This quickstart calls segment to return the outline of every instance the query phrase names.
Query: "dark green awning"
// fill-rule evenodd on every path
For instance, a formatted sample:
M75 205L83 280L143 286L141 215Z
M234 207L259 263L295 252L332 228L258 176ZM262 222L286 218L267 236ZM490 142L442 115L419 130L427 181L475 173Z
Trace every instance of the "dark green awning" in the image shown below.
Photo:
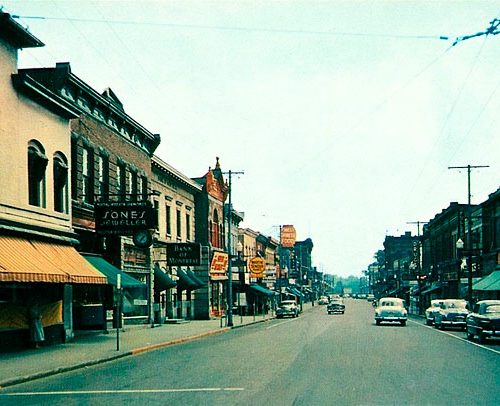
M293 287L287 287L287 291L293 295L300 298L304 298L306 296L303 294L297 289Z
M157 263L154 267L154 290L157 291L161 291L175 287L177 284L172 278L160 268L158 264Z
M186 272L189 277L197 284L197 288L199 288L207 285L200 279L196 276L195 272L189 269Z
M257 284L250 284L248 288L252 293L257 294L262 296L271 297L275 296L277 293L262 286Z
M196 282L191 279L186 273L186 272L180 269L177 269L177 274L178 278L177 285L181 290L194 290L198 288L199 287Z
M492 291L499 291L500 289L500 271L495 271L483 278L473 285L473 290Z
M102 257L98 255L90 254L84 254L83 257L93 266L107 277L109 284L116 286L117 284L117 274L121 275L121 288L147 288L146 284L142 283L108 262Z

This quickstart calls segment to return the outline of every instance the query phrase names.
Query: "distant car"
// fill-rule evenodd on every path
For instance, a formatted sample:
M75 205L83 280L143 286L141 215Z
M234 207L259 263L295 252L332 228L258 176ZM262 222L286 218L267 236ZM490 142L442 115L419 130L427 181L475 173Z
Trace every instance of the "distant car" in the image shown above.
M467 316L466 321L467 337L470 341L476 336L478 336L480 342L484 342L487 337L500 337L500 300L484 300L476 303L473 311Z
M375 296L372 294L368 294L366 298L368 302L372 302L376 300Z
M434 322L434 326L439 329L443 329L446 327L457 327L466 330L466 318L470 311L467 308L467 301L460 299L444 299L440 305L439 310L435 313Z
M276 318L282 318L287 316L294 317L298 317L299 313L299 309L295 301L293 300L285 300L281 302L280 303L276 311Z
M328 297L326 296L321 296L318 301L318 304L321 305L327 305L329 302L330 301Z
M427 325L433 325L434 323L435 315L439 310L440 306L443 301L443 299L433 299L435 300L431 300L431 303L429 307L425 310L426 322Z
M327 306L327 310L328 314L330 314L339 313L344 314L345 310L345 305L342 299L333 299Z
M404 305L404 300L394 297L385 297L380 299L376 308L375 313L375 321L378 326L383 322L399 322L403 326L405 326L407 321L407 311Z

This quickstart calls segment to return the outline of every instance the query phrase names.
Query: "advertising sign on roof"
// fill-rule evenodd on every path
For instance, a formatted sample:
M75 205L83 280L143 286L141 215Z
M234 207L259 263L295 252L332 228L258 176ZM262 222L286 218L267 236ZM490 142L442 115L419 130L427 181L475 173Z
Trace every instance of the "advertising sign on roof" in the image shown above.
M280 231L280 238L282 247L290 248L294 247L296 240L296 231L293 225L282 225Z

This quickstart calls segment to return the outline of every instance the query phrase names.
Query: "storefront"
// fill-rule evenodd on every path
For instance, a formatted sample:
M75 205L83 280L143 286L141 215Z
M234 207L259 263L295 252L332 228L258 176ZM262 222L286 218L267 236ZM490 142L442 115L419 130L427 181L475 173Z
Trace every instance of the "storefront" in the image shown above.
M73 338L75 327L82 322L80 314L73 312L77 307L91 304L103 306L110 301L107 278L93 267L70 245L52 241L14 235L0 235L0 335L8 341L8 337L26 345L29 337L29 315L31 307L37 307L41 315L43 328L45 329L47 342L63 342Z

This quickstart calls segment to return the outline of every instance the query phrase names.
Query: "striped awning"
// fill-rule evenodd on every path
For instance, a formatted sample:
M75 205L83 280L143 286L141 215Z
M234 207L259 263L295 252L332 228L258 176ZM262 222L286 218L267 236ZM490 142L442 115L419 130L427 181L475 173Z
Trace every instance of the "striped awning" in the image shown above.
M56 243L11 236L0 236L0 282L21 282L28 283L32 282L55 283L88 284L107 284L107 278L90 264L72 246Z

